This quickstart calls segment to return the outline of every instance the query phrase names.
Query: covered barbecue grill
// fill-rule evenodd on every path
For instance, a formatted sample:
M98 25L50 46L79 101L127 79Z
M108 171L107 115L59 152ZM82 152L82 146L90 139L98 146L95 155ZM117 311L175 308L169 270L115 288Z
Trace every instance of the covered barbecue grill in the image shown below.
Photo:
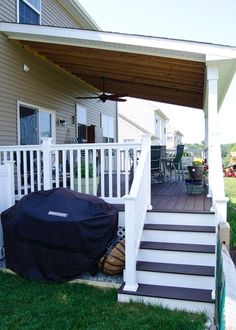
M118 218L118 213L116 208L95 196L77 193L65 188L57 188L52 190L35 192L24 197L15 205L2 213L2 222L5 246L6 258L6 267L28 279L32 279L47 282L53 281L62 282L75 278L83 272L94 271L100 258L104 253L109 242L115 238L117 234Z

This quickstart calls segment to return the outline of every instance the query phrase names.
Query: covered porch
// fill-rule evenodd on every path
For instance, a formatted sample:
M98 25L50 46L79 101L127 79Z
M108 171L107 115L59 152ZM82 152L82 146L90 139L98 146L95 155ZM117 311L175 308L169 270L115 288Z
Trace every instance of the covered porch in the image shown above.
M125 212L123 222L125 229L126 259L125 263L124 284L119 294L119 301L126 301L136 295L138 300L141 296L148 297L147 303L160 302L164 291L164 304L169 298L171 307L188 308L190 299L194 300L190 310L201 310L209 307L209 316L214 314L214 298L211 293L215 288L215 261L216 239L215 234L218 223L227 220L226 208L227 200L225 196L221 163L220 143L217 128L218 112L235 71L235 50L230 47L168 39L126 35L96 31L87 31L36 26L31 27L22 25L0 23L0 29L12 40L36 55L54 63L100 90L100 76L108 76L107 92L122 94L145 99L196 108L196 111L205 111L205 136L206 156L209 169L209 188L207 194L188 196L185 191L184 182L174 182L170 181L151 186L150 139L143 139L142 143L132 144L111 144L63 145L53 144L49 140L38 146L6 146L0 148L2 165L6 166L5 172L0 175L2 183L1 207L8 207L18 199L32 191L62 186L97 195L114 204L123 204ZM172 290L174 285L173 274L162 277L163 285L160 290L157 279L140 275L139 261L155 263L157 250L165 250L172 266L180 260L173 272L175 277L177 271L181 281L177 290ZM169 239L166 252L166 230L158 236L160 220L169 228L173 222L178 226L177 230L185 233L184 239L174 233ZM155 234L150 236L146 231L145 225L153 225L154 221ZM195 277L201 275L202 270L207 280L203 283ZM160 255L159 263L165 263L166 255ZM157 238L162 241L161 248L159 242L146 243ZM185 278L191 272L191 280L186 285ZM211 245L207 244L208 234L212 236ZM184 257L174 256L175 252L181 252ZM185 225L191 223L190 235ZM86 170L82 178L82 161ZM190 269L183 270L183 265L191 265ZM6 190L9 190L10 198L6 199ZM177 221L184 218L185 224ZM204 237L199 239L199 230ZM157 290L159 296L152 297ZM97 177L101 185L98 189ZM96 162L99 154L100 163ZM90 178L90 163L92 174ZM195 243L191 244L194 236ZM209 263L211 268L209 277ZM148 277L150 283L145 282Z

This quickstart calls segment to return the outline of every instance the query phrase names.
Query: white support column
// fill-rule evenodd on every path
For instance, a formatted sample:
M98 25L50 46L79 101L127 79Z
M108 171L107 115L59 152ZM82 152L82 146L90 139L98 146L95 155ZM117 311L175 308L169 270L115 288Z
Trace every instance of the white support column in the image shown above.
M9 161L4 164L5 165L0 165L0 214L7 209L13 205L14 205L15 201L15 197L14 176L14 163L13 161ZM1 221L0 223L0 258L4 257L3 245L4 245L3 239L3 235Z
M205 111L204 117L205 121L205 151L204 149L205 153L205 157L207 161L208 164L208 150L209 146L208 139L208 133L209 135L208 130L209 132L208 127L208 114L206 112L206 108Z
M42 141L43 162L43 189L46 190L51 189L52 187L52 165L51 152L52 138L43 138Z
M208 100L208 127L208 133L207 131L208 137L207 136L208 144L208 158L209 174L208 178L209 186L209 194L211 197L212 193L213 181L217 176L215 173L215 162L216 140L216 130L217 124L218 102L218 90L217 86L218 82L218 67L209 65L207 68Z
M131 291L135 292L137 290L138 286L136 276L136 240L135 233L136 235L135 226L135 203L134 199L127 196L125 198L125 224L126 236L130 238L125 240L125 277L124 275L125 283L124 290L127 291Z

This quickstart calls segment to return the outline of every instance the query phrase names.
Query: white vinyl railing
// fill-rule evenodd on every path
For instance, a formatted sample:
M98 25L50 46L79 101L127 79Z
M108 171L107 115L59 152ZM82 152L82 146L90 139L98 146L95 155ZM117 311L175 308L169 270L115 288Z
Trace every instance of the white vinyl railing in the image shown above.
M144 136L142 142L142 151L138 163L134 178L131 189L130 194L124 197L125 201L125 236L126 234L125 247L126 254L125 261L125 283L124 290L129 291L136 291L138 286L136 278L136 266L138 250L139 250L142 232L147 210L151 208L151 184L150 161L150 149L151 141L150 136Z
M41 145L13 146L0 146L0 165L10 161L14 163L15 199L18 200L23 196L31 192L50 189L56 187L66 187L79 192L92 194L104 198L106 201L119 204L124 203L123 196L129 193L131 184L141 149L141 143L127 143L121 144L117 143L87 144L52 144L51 139L46 137Z

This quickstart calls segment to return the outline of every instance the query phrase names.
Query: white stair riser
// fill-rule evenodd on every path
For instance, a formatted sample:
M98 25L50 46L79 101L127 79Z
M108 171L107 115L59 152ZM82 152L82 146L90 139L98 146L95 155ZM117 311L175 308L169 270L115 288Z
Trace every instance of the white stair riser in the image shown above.
M212 290L215 289L215 281L214 277L205 276L189 275L178 274L166 273L153 272L143 271L139 271L139 270L136 272L137 276L137 282L143 284L156 285L169 286L182 287L191 288L204 289L208 289Z
M214 254L206 253L186 252L174 251L152 250L144 249L140 249L138 253L138 257L137 260L144 261L153 262L170 263L179 264L198 265L215 266L215 256Z
M162 242L177 243L198 244L215 245L216 241L216 234L214 233L189 232L174 231L154 230L146 230L146 228L143 232L142 237L142 241Z
M215 317L214 316L214 311L215 305L212 303L197 302L191 301L187 301L171 299L159 298L149 297L137 296L125 294L118 294L118 301L121 302L141 302L146 304L159 305L163 305L163 306L168 308L174 310L174 309L183 310L183 309L190 312L206 312L206 314L211 318Z
M215 224L215 215L213 214L204 214L178 213L174 213L154 212L147 212L145 223L162 224L168 224L191 225L214 226Z

